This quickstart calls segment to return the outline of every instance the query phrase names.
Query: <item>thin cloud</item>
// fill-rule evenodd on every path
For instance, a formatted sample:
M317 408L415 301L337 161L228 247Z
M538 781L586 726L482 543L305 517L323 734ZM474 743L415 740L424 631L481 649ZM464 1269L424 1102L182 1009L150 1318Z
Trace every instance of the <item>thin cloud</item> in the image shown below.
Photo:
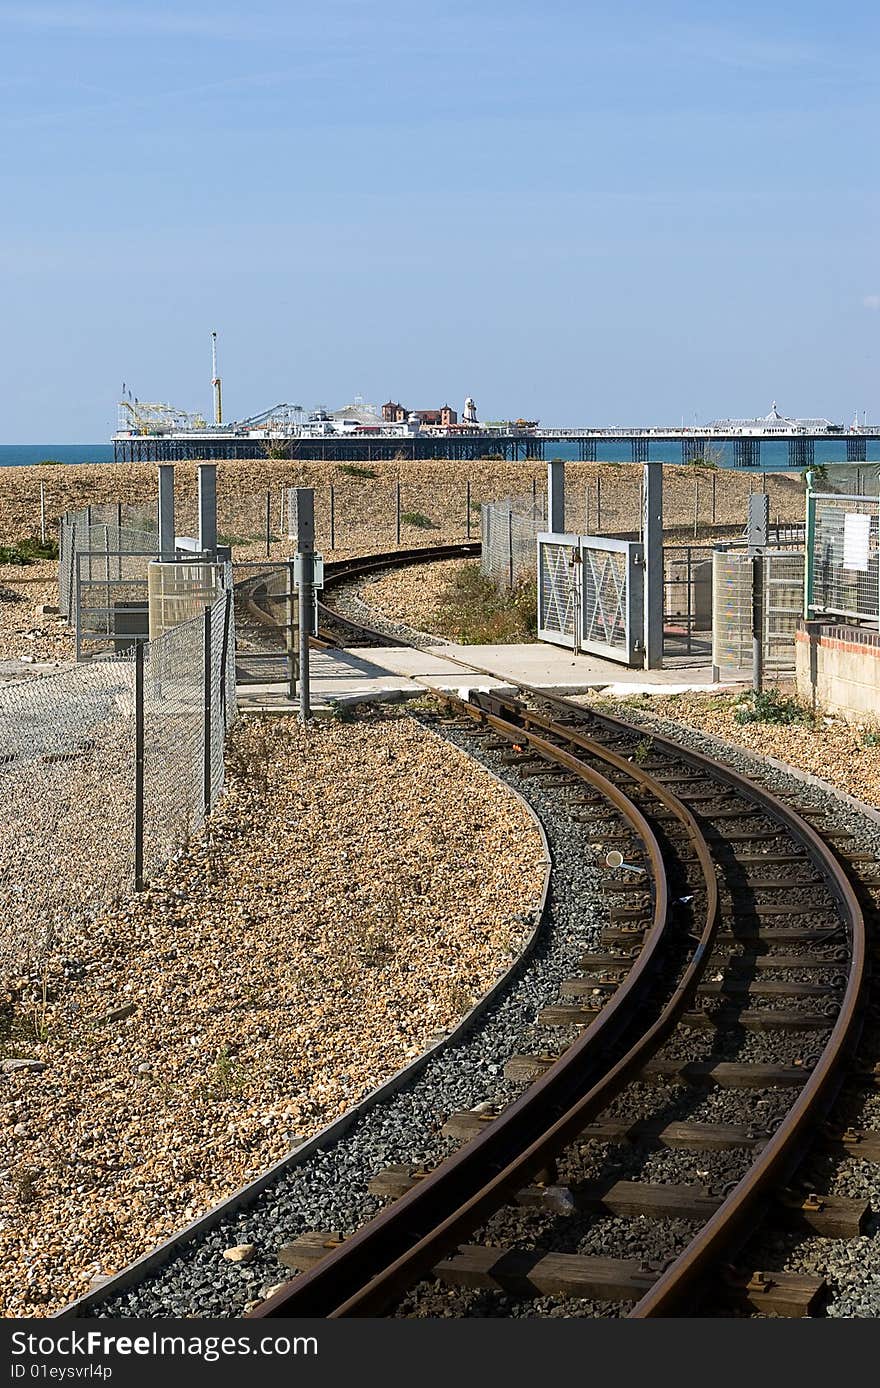
M0 10L0 24L47 32L67 32L113 36L145 36L194 37L242 40L265 36L255 25L252 17L240 19L233 15L200 14L170 11L160 12L142 7L126 7L83 5L34 5L3 6Z
M870 310L880 310L880 294L870 294L864 297L863 302L864 307Z

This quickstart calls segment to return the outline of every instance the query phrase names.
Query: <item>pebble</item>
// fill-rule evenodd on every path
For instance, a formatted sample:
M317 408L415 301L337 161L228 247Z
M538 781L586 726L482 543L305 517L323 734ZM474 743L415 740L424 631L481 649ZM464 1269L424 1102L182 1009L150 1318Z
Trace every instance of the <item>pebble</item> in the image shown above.
M595 943L603 918L598 899L600 874L584 828L572 824L568 808L537 779L523 780L496 755L454 727L442 727L444 738L465 748L529 801L545 825L554 861L554 881L549 914L539 942L502 994L457 1042L431 1059L420 1075L394 1095L368 1109L341 1139L309 1154L305 1160L274 1181L250 1205L223 1220L216 1230L180 1249L172 1261L89 1313L101 1316L144 1317L175 1315L238 1316L246 1309L255 1285L235 1276L222 1260L222 1248L244 1240L257 1245L252 1272L274 1283L278 1269L277 1250L309 1229L349 1234L380 1208L380 1201L366 1190L369 1179L385 1166L396 1163L432 1166L457 1145L439 1134L441 1122L457 1109L502 1105L521 1091L502 1075L504 1061L515 1051L541 1049L548 1035L532 1026L537 1009L557 998L559 982L576 969L581 953Z
M226 1249L223 1253L223 1258L232 1263L245 1263L251 1261L256 1251L255 1245L251 1244L240 1244Z
M388 709L345 724L322 723L303 731L293 720L242 720L227 745L227 789L209 823L139 897L67 925L49 976L48 1039L30 1052L48 1071L27 1089L27 1123L13 1130L11 1105L21 1106L24 1080L7 1079L0 1097L0 1165L43 1170L26 1204L6 1185L0 1191L0 1278L8 1315L48 1315L85 1291L95 1265L122 1267L162 1242L344 1112L423 1050L439 1031L448 1032L516 955L543 878L541 839L519 802L463 754L401 711ZM124 1011L127 1018L99 1028L93 1022ZM258 1240L236 1236L221 1247Z

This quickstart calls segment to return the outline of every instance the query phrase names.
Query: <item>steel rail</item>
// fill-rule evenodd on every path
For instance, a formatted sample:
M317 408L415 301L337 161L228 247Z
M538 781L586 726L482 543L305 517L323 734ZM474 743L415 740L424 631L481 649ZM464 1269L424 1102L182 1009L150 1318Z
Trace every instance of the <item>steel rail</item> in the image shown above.
M416 563L439 562L445 559L478 557L481 550L480 542L459 542L449 544L392 551L375 555L357 556L330 562L325 565L325 581L340 582L371 572L391 567L402 567ZM260 585L286 561L255 561L253 567L262 567L263 572L253 573L233 584L245 600L248 612L258 623L268 629L279 626L270 612L260 605L260 592L246 591L249 585ZM329 621L353 631L358 631L381 644L388 643L385 633L349 618L319 600L317 606L319 620ZM319 636L311 638L310 644L319 649L326 649L335 643Z
M867 983L867 942L864 916L849 877L826 843L803 818L773 794L732 770L691 749L682 749L670 739L651 733L654 743L674 752L679 759L722 780L768 809L802 843L814 864L819 867L840 907L849 934L850 965L840 1009L822 1053L786 1117L749 1170L710 1219L630 1313L632 1318L651 1318L681 1313L682 1304L697 1282L749 1228L756 1209L772 1187L778 1185L797 1164L815 1126L824 1117L838 1087L842 1068L858 1044L863 1018L862 1005ZM644 735L644 729L604 714L598 717L618 727Z
M656 969L669 933L668 892L662 850L647 820L620 788L554 742L453 696L443 696L446 703L516 742L524 743L593 786L622 813L644 842L653 873L655 892L653 920L632 969L592 1023L545 1074L490 1125L391 1206L251 1314L256 1318L283 1316L324 1316L330 1318L377 1315L537 1172L601 1110L664 1041L693 996L718 927L717 885L707 845L699 849L700 832L690 812L646 773L626 762L621 765L644 787L651 787L665 806L675 810L695 847L706 890L706 916L699 942L669 999L647 1026L635 1020L656 980ZM595 755L620 769L621 759L595 744ZM625 1040L634 1025L641 1027L635 1042ZM614 1047L629 1046L621 1058L615 1059Z
M746 1174L706 1224L630 1313L633 1318L648 1318L680 1314L683 1301L721 1258L743 1242L770 1189L786 1178L799 1161L810 1134L832 1103L846 1060L856 1046L860 1034L867 970L867 950L864 917L847 873L815 830L783 801L741 774L650 729L648 734L656 746L715 780L720 780L770 813L806 850L809 857L820 870L838 907L849 936L850 965L844 994L836 1020L821 1055L785 1119ZM520 683L517 688L553 707L620 732L645 737L645 729L609 714L597 714L571 701ZM331 1314L368 1314L369 1301L363 1293ZM555 733L575 742L583 735L566 725ZM524 733L529 719L537 726L541 719L527 711L522 714ZM495 1180L502 1183L505 1172Z
M824 1117L840 1083L842 1068L857 1046L863 1019L862 1006L867 984L868 954L864 916L847 872L812 826L777 796L729 767L650 729L646 732L655 746L716 780L722 781L782 822L789 834L802 844L814 866L819 868L840 911L849 936L850 955L848 975L840 1009L822 1053L786 1117L747 1172L708 1221L629 1314L635 1319L683 1314L682 1304L699 1280L751 1231L753 1217L771 1189L789 1176L798 1163L815 1127ZM610 714L593 712L567 699L529 688L528 692L553 707L616 730L643 737L647 729Z

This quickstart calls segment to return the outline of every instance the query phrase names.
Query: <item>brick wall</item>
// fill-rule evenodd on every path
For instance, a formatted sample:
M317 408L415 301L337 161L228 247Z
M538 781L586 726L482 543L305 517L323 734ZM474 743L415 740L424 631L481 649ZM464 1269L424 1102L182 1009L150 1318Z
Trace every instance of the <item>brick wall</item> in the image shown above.
M880 631L839 624L830 627L816 622L803 622L796 634L796 676L799 695L816 706L855 722L880 721Z

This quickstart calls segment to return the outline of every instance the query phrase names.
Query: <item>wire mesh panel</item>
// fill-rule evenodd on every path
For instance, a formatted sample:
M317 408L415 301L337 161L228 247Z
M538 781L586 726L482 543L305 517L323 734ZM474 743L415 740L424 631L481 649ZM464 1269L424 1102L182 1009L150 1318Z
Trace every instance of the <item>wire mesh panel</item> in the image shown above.
M578 577L580 566L578 539L574 536L559 536L537 535L538 568L538 637L554 644L575 648L578 639L579 587Z
M489 503L481 505L482 571L504 587L513 587L522 575L534 573L537 535L545 525L543 499L521 498L509 498L497 503Z
M753 664L753 602L754 558L748 553L715 550L713 557L713 611L712 664L732 678L750 676ZM762 664L765 675L781 677L793 674L796 663L795 632L803 612L805 573L805 554L787 551L767 551L761 557L761 608Z
M53 949L63 947L66 929L89 920L135 888L137 685L135 661L132 654L78 667L48 677L0 687L0 974L6 977L40 969ZM210 643L206 641L206 613L144 645L143 714L143 878L155 875L204 821L206 805L214 806L224 784L224 738L236 716L232 603L227 589L209 609Z
M639 543L592 536L562 535L542 531L536 538L538 554L538 635L541 639L631 665L641 660L644 649L643 626L643 546Z
M204 818L204 619L197 619L165 633L159 640L149 643L145 655L144 690L144 877L150 878L167 862L176 848L201 826Z
M245 684L283 681L289 678L288 640L296 646L298 625L298 600L294 588L291 562L236 562L232 565L235 621L234 665L237 682Z
M629 664L636 663L643 652L643 546L639 543L590 536L579 538L582 594L580 649Z
M763 667L767 674L788 675L794 672L796 664L796 630L804 611L805 554L767 552L763 557Z
M713 575L712 662L714 666L731 674L747 672L752 666L752 559L748 554L716 550L713 555Z
M807 599L809 614L824 614L876 621L880 615L880 504L877 497L811 494L808 498L808 552Z
M94 916L133 884L134 766L134 666L129 658L82 666L45 678L0 687L0 974L6 977L41 969L53 948L63 947L65 931Z
M142 553L77 550L75 596L73 619L76 627L76 645L77 661L102 653L120 653L136 639L146 637L148 630L148 571L155 552Z
M114 503L88 507L76 512L66 512L61 519L59 545L59 609L73 624L76 620L76 588L77 554L89 551L108 553L156 553L158 544L156 506Z

